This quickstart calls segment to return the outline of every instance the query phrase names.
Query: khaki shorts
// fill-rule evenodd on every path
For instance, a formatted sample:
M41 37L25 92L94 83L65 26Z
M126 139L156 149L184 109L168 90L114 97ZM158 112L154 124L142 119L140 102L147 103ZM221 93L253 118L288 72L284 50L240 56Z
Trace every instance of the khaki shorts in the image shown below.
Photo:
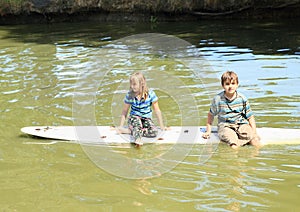
M235 144L238 146L243 146L249 144L249 142L253 139L257 137L257 136L253 131L250 125L248 124L235 124L225 123L222 123L218 124L218 135L221 141L222 141L228 144L229 145Z

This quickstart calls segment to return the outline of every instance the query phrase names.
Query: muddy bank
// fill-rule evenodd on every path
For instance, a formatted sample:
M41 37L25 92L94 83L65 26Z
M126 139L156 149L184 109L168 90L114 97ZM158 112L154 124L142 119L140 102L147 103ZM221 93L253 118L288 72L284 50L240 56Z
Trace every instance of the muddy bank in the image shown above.
M162 0L9 0L0 0L0 24L27 23L59 22L66 21L81 21L85 20L106 21L146 21L150 22L161 21L191 20L204 19L214 19L233 18L237 19L254 18L288 18L300 16L300 0L207 0L174 0L170 1Z

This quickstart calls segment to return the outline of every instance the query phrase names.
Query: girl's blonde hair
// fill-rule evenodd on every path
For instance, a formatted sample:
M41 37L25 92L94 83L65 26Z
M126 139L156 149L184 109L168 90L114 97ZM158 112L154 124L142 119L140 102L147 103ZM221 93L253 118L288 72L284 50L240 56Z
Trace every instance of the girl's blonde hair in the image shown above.
M238 77L236 73L232 71L226 71L221 77L221 85L223 86L225 82L229 80L230 81L235 80L237 84L239 84Z
M144 76L141 72L137 72L133 74L130 77L130 84L133 81L135 81L139 82L139 89L141 97L142 98L147 99L149 90L148 89L146 82L146 78ZM133 92L130 85L130 92L133 96Z

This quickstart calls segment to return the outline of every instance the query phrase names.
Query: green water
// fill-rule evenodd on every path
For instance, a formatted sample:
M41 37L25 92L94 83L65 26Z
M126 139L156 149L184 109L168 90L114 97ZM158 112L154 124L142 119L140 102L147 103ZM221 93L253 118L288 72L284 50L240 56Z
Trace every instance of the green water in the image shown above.
M166 125L180 125L187 122L204 126L211 98L221 90L219 79L222 72L229 69L237 72L240 78L240 90L248 96L256 117L258 127L300 128L300 71L300 30L295 26L299 25L299 19L285 21L203 21L188 23L158 23L154 25L127 23L72 23L45 25L0 26L0 78L1 82L0 163L0 211L283 211L297 211L300 188L300 145L266 146L259 150L249 147L234 151L221 144L210 149L195 145L183 160L178 160L176 167L158 177L146 179L128 179L119 174L110 174L107 170L99 168L97 163L90 158L79 144L37 139L21 134L20 127L35 125L73 125L74 117L74 92L94 91L92 96L87 95L85 106L92 106L91 110L81 116L89 123L95 122L99 125L118 125L119 113L129 74L133 71L145 71L148 76L148 85L155 88L160 98L160 105ZM103 48L119 39L140 33L161 33L171 35L188 42L201 52L201 56L192 58L196 68L192 70L182 58L175 60L163 54L154 55L145 53L130 55L113 47ZM139 149L126 146L112 149L119 154L141 159L155 157L171 147L163 145L149 145ZM112 168L119 163L124 171L127 165L124 161L110 160L109 154L105 154ZM184 91L190 99L183 108L178 91ZM106 72L102 71L107 63L114 63ZM96 147L102 152L107 147ZM163 78L168 73L168 81Z

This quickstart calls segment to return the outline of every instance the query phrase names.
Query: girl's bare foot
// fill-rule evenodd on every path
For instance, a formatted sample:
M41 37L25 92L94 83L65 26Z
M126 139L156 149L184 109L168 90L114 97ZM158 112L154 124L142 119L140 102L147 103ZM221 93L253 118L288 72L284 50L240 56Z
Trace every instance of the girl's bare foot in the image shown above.
M139 147L143 145L142 140L141 142L141 138L140 138L136 139L136 141L134 143L136 147Z

